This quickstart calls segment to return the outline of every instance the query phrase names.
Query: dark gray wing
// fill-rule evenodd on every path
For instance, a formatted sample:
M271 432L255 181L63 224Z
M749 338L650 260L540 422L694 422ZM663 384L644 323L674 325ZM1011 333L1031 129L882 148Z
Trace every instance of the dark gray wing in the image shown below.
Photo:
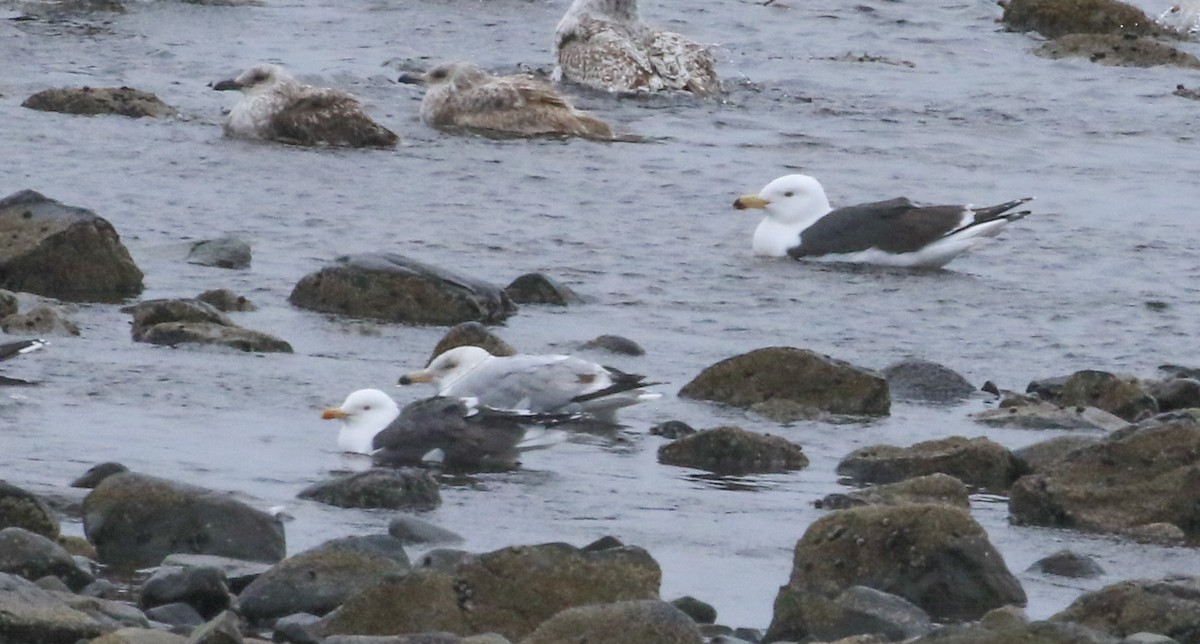
M324 91L303 96L292 102L272 117L270 128L275 138L283 142L309 146L322 145L357 147L394 147L400 139L395 133L373 121L361 108L358 102L348 94L332 91Z
M0 361L8 360L29 352L37 350L43 347L47 344L44 340L38 339L37 339L0 344Z
M916 251L959 226L963 218L963 206L918 206L905 197L876 202L836 209L827 214L801 233L799 245L789 250L789 255L795 258L857 252L873 248L893 253L902 253Z
M497 470L512 469L516 464L516 445L526 432L513 414L481 407L474 407L457 398L436 396L409 404L401 410L400 416L374 437L375 461L391 465L419 465L426 454L438 449L444 452L444 464L449 468L477 470Z

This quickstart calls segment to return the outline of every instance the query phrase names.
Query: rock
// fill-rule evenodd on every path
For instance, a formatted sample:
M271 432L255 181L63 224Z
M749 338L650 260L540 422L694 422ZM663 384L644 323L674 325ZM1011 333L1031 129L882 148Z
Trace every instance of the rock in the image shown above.
M167 117L176 115L176 110L163 102L153 94L126 87L114 88L82 88L59 88L43 90L29 97L21 105L35 110L83 115L119 115L133 118L148 117Z
M522 304L546 304L562 306L583 303L583 299L575 293L572 289L541 273L528 273L520 276L503 289L513 303Z
M585 642L589 644L627 644L634 642L661 644L702 644L704 639L696 625L688 615L671 604L654 599L567 608L538 626L536 630L523 640L521 644L563 644L567 642Z
M676 420L671 420L652 426L649 430L650 435L655 435L674 440L697 433L697 431L686 423Z
M724 426L690 435L660 446L657 459L664 464L696 468L723 475L741 475L753 473L780 472L805 468L809 463L801 447L778 436L763 435L730 426Z
M1045 43L1034 50L1035 54L1044 58L1057 59L1072 57L1084 57L1094 62L1110 66L1141 67L1168 66L1195 69L1200 68L1200 59L1193 55L1150 39L1124 34L1065 34Z
M1192 408L1200 408L1200 380L1193 378L1172 378L1148 384L1147 393L1157 400L1159 409L1164 412Z
M385 469L377 468L312 484L299 493L299 498L317 501L340 507L400 509L415 511L431 510L442 504L437 482L429 472L415 468Z
M175 627L194 627L204 623L205 619L192 605L182 602L175 602L156 606L146 610L145 614L149 619Z
M781 399L836 414L880 416L889 414L890 400L886 380L874 373L811 351L787 347L770 347L756 350L721 361L705 369L679 392L680 397L708 400L744 408L773 399Z
M914 644L1011 644L1015 643L1034 644L1118 644L1117 640L1101 633L1077 624L1045 622L1043 621L1028 623L1022 620L995 624L984 621L975 624L944 626L936 630L928 636L914 640Z
M765 639L771 642L782 638L809 641L832 641L858 635L882 635L885 641L906 640L927 634L933 629L927 613L901 597L863 586L851 586L833 599L815 591L797 590L789 594L785 601L782 593L776 603L775 617Z
M517 350L489 330L482 323L472 321L460 323L451 328L436 345L429 359L426 364L446 351L461 346L477 346L483 348L493 355L502 357L516 355Z
M407 544L456 543L464 540L460 535L415 517L407 515L402 515L391 520L388 527L388 533L402 543Z
M958 402L970 397L977 389L960 374L938 363L919 359L907 359L895 363L882 370L882 375L886 378L891 397L896 400L900 400L946 404Z
M1095 407L1064 406L1056 403L1035 400L1017 405L1002 405L998 408L986 410L970 415L973 420L990 426L1037 430L1050 429L1081 429L1096 430L1108 432L1127 427L1130 423L1119 417Z
M1116 0L1009 0L1004 10L1002 20L1006 27L1014 31L1036 31L1049 38L1073 33L1154 35L1167 34L1171 32L1159 26L1140 9Z
M223 572L215 568L201 567L183 568L171 566L161 566L143 585L138 596L138 603L142 610L179 602L192 606L204 620L211 619L232 606L232 597Z
M135 264L110 223L89 210L67 206L31 190L23 190L0 200L0 259L0 287L71 301L115 302L138 295L142 290L142 273Z
M194 243L191 247L187 257L187 263L230 269L244 269L249 267L251 262L251 251L249 243L235 236L225 236L215 239L202 241Z
M186 644L187 640L185 637L164 631L139 628L122 628L90 641L89 644Z
M465 635L495 632L517 642L557 612L570 607L657 598L662 573L653 558L641 548L623 546L589 553L564 543L511 547L464 559L450 573L429 569L416 570L399 580L382 584L351 597L341 608L326 617L321 629L322 635L450 632Z
M970 509L969 493L966 486L958 479L952 476L940 473L919 476L892 483L873 486L844 494L831 494L816 502L816 507L829 510L843 509L870 505L875 506L890 506L926 503L942 504L965 509Z
M632 340L621 336L605 334L588 341L582 345L582 349L598 349L607 351L617 354L633 356L641 356L645 354L645 350L638 344Z
M828 598L837 596L852 586L866 586L901 597L925 610L934 621L956 621L977 619L990 609L1009 604L1025 605L1026 595L1015 577L1010 573L981 526L966 511L942 505L925 504L890 507L865 507L836 511L812 523L796 546L790 582L779 591L771 632L785 632L791 626L784 621L799 593L818 593Z
M256 561L278 562L286 554L282 524L274 517L236 500L229 495L190 485L134 473L119 473L105 479L85 498L83 519L86 536L96 546L101 562L115 567L132 568L156 565L166 556L173 553L213 554Z
M1094 578L1104 574L1104 570L1091 557L1077 554L1069 550L1065 549L1036 561L1029 567L1029 571L1072 578Z
M409 572L411 565L400 541L387 534L361 537L346 537L332 540L283 560L251 583L239 596L240 614L253 621L276 618L296 613L323 615L339 606L351 595L390 579L401 577Z
M1169 636L1185 644L1200 643L1200 578L1179 576L1155 580L1133 580L1123 581L1082 595L1064 610L1050 617L1051 622L1070 622L1118 637L1123 637L1140 632L1151 632Z
M8 527L0 531L0 572L17 575L33 581L48 575L58 578L73 590L79 590L94 580L92 575L79 567L71 555L53 541L39 534L17 527Z
M1101 437L1091 436L1069 435L1060 436L1023 447L1012 452L1013 456L1017 463L1019 471L1026 473L1042 473L1048 465L1062 458L1073 451L1082 447L1094 445L1102 441Z
M1130 635L1121 640L1121 644L1180 644L1178 640L1160 634L1143 632L1139 632Z
M1136 526L1123 530L1122 534L1139 543L1148 543L1172 546L1179 546L1184 545L1187 535L1181 528L1173 524L1165 522L1155 522Z
M32 582L14 575L0 573L0 632L4 637L5 641L54 644L72 644L81 639L87 639L99 636L103 629L101 624L89 616L70 607L52 593L39 588Z
M210 305L222 312L246 312L258 310L256 306L246 298L235 293L227 289L213 289L202 293L196 297L196 299Z
M188 638L185 644L242 644L244 640L240 631L238 618L236 614L230 611L225 611L210 621L194 630Z
M15 334L27 334L76 336L80 335L80 329L77 324L60 313L58 309L51 306L42 304L35 306L23 314L14 313L0 318L0 328L4 333Z
M416 563L416 567L446 572L452 572L465 560L473 556L473 554L464 550L447 548L437 548L423 554Z
M149 627L149 621L143 613L135 607L123 602L94 597L76 595L69 593L56 593L56 596L70 607L89 616L98 622L106 629L113 629L123 627Z
M1075 406L1082 407L1093 406L1111 413L1128 421L1133 422L1158 412L1157 404L1143 389L1137 379L1129 376L1120 376L1107 372L1092 370L1082 370L1074 373L1063 382L1061 391L1054 395L1049 389L1041 393L1042 397L1049 397L1050 401L1066 406ZM1036 383L1030 383L1029 390L1033 391Z
M174 346L183 343L208 344L224 346L248 352L292 352L292 347L286 342L268 334L240 327L223 313L207 303L191 299L161 299L145 301L127 310L133 315L132 337L135 341Z
M1120 431L1093 445L1080 447L1039 469L1038 473L1022 477L1011 487L1009 508L1012 521L1018 524L1060 527L1089 531L1123 533L1148 524L1169 523L1179 527L1191 540L1200 537L1200 526L1195 509L1200 503L1200 422L1182 418L1166 422L1152 421Z
M28 491L0 480L0 529L11 527L21 528L51 539L56 539L60 532L59 522L50 507L41 499Z
M304 613L299 613L281 618L275 621L273 640L277 642L287 642L291 644L320 644L321 640L315 633L315 629L320 619L318 616Z
M0 289L0 318L17 313L18 309L18 300L13 292L6 290Z
M266 563L212 555L175 553L169 555L162 560L162 566L169 566L186 569L201 568L209 568L218 570L222 573L229 590L233 593L238 594L255 579L273 566Z
M717 611L713 606L694 597L690 596L684 596L669 602L674 606L682 611L698 624L714 624L717 617Z
M86 472L71 483L71 487L79 488L94 489L102 480L114 474L130 471L127 467L122 464L115 462L104 462L89 468Z
M410 259L396 253L373 253L339 257L333 264L302 278L288 298L294 306L321 312L411 324L450 325L468 321L477 321L489 324L499 323L517 311L516 307L501 289L485 282L460 276Z
M856 450L842 460L837 467L837 473L860 483L891 483L914 477L937 473L949 474L969 486L1000 492L1007 489L1020 473L1015 460L1006 448L984 437L968 438L956 436L943 439L921 442L908 447L877 445Z

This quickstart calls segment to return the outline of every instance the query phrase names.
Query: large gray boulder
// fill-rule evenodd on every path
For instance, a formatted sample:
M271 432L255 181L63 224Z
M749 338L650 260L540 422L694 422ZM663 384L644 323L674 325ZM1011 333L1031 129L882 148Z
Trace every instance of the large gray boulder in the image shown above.
M664 464L696 468L723 475L741 475L755 473L780 472L805 468L809 462L801 447L781 437L760 434L735 427L728 426L702 431L663 445L658 449L658 461Z
M1033 393L1045 400L1067 407L1096 407L1131 422L1143 419L1160 411L1157 403L1137 378L1096 370L1080 370L1064 378L1052 378L1029 383L1026 393Z
M249 560L276 562L283 558L286 550L283 528L278 519L237 500L229 494L137 473L119 473L106 478L84 499L83 514L85 534L96 547L101 563L123 568L134 568L156 565L171 553L211 554Z
M295 306L321 312L411 324L452 325L468 321L477 321L490 324L501 322L516 311L516 307L502 289L489 283L424 264L395 253L369 253L337 258L333 264L302 278L292 291L289 300Z
M1124 35L1157 35L1170 33L1138 8L1116 0L1010 0L1005 4L1002 20L1008 29L1016 31L1036 31L1049 38L1078 33L1097 34L1102 33Z
M1007 448L984 437L968 438L955 436L947 438L922 442L906 447L879 445L861 448L851 453L838 464L837 473L860 483L890 483L918 476L940 473L951 475L968 485L998 492L1006 490L1019 474L1017 463Z
M1156 580L1139 580L1123 581L1083 595L1062 611L1051 617L1051 621L1076 623L1115 636L1124 637L1140 632L1149 632L1168 636L1183 644L1200 644L1200 578L1179 576Z
M113 226L107 221L89 210L64 205L33 190L23 190L0 200L0 271L0 287L16 291L23 291L69 301L117 302L142 292L143 274L134 263Z
M537 627L521 644L562 644L568 642L585 642L589 644L628 644L635 642L650 644L701 644L705 641L695 622L686 614L671 604L660 600L637 600L568 608L556 614Z
M0 640L7 642L23 642L43 644L69 644L99 636L104 630L102 624L86 614L72 608L53 594L18 576L0 573Z
M678 396L712 401L745 408L774 401L785 401L800 406L834 414L876 416L887 415L891 407L887 381L878 374L808 350L789 347L769 347L732 357L709 366L681 389Z
M133 315L132 334L134 341L171 346L182 344L199 344L224 346L247 352L277 352L292 353L292 347L285 341L265 333L241 327L235 323L224 313L208 303L195 299L184 298L180 299L159 299L142 302L125 310Z
M788 601L782 604L777 603L777 611L770 631L766 634L765 641L773 641L781 639L827 642L858 635L869 636L881 636L888 641L907 640L930 632L932 627L929 617L924 611L901 597L864 586L852 586L835 597L828 597L821 593L803 590L792 591Z
M55 542L41 535L16 527L10 527L0 530L0 572L18 575L32 581L49 575L56 577L74 590L80 590L94 579L92 575L80 568L70 554Z
M947 404L959 402L971 396L978 389L964 377L946 366L922 359L910 358L892 364L884 368L881 373L887 380L892 398L896 400L942 404Z

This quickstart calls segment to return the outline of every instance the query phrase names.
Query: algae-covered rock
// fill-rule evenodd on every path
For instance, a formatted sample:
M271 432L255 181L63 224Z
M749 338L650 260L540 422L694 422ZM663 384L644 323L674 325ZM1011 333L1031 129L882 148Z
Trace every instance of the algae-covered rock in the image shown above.
M838 464L837 473L861 483L890 483L909 478L937 473L950 474L967 485L999 492L1005 490L1019 476L1018 465L1008 449L984 437L968 438L955 436L947 438L922 442L906 447L880 445L861 448L851 453Z
M1192 69L1200 69L1200 59L1193 55L1151 39L1119 34L1066 34L1043 44L1033 51L1043 58L1057 59L1071 57L1082 57L1094 62L1110 66L1141 67L1151 67L1163 65Z
M1036 31L1049 38L1072 33L1156 35L1174 33L1158 25L1140 9L1117 0L1008 0L1001 20L1010 29L1016 31Z
M779 472L805 468L809 463L801 447L781 437L758 434L735 427L725 426L692 434L659 447L658 460L665 464L697 468L724 475L740 475L752 473Z
M1139 580L1123 581L1082 595L1064 610L1051 617L1051 621L1076 623L1118 637L1124 637L1140 632L1151 632L1168 636L1183 644L1200 644L1200 578L1180 576L1156 580Z
M23 107L37 110L84 115L119 115L133 118L146 117L166 117L176 115L176 110L163 102L154 94L126 87L111 88L70 87L43 90L29 97L22 103Z
M589 644L628 644L635 642L650 644L700 644L705 641L696 623L676 607L660 600L638 600L568 608L558 613L538 626L536 630L523 640L521 644L561 644L567 642L585 642Z

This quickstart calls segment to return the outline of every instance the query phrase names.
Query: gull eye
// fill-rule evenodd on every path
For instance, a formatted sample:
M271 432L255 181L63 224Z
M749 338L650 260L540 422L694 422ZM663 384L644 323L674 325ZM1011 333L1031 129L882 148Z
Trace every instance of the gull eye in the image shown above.
M367 411L371 409L372 407L372 406L368 404L363 406L364 411Z
M785 197L790 197L794 196L794 192L790 191L786 192L784 194Z

